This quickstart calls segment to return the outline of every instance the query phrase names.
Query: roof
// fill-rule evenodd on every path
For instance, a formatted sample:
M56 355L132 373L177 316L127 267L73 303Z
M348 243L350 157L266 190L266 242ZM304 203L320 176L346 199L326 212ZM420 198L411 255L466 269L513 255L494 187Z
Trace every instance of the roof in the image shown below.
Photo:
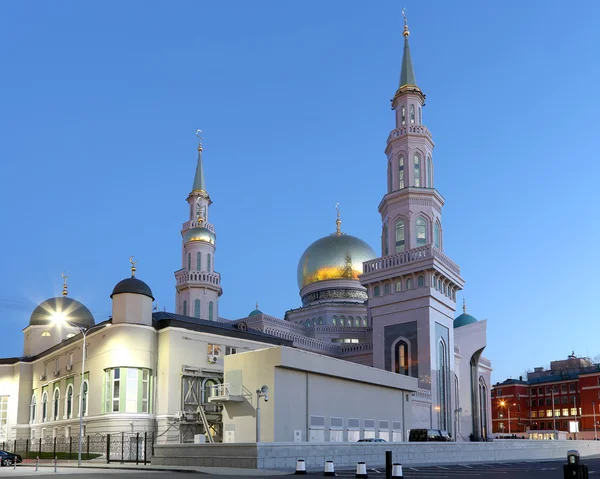
M112 293L110 297L112 298L114 294L127 293L131 293L144 295L150 297L153 301L154 299L152 292L149 286L144 282L138 279L133 276L129 277L119 282L114 288Z
M225 336L258 341L278 345L293 346L293 341L283 339L255 330L250 329L244 330L238 327L239 322L232 324L207 320L166 312L157 312L152 315L156 329L160 330L170 326L180 327L194 331L203 332Z
M87 328L93 326L95 322L92 314L88 308L80 302L66 296L61 296L48 299L41 303L35 308L30 317L29 325L34 326L49 326L57 315L63 320L81 327Z
M454 328L462 327L463 326L477 322L476 318L466 313L464 313L454 319Z
M206 191L205 177L204 175L202 157L202 149L200 146L198 149L198 155L197 166L193 186L192 191Z
M404 48L401 71L400 82L399 86L400 88L407 85L416 85L416 81L413 68L408 39L408 35L405 35L404 40Z

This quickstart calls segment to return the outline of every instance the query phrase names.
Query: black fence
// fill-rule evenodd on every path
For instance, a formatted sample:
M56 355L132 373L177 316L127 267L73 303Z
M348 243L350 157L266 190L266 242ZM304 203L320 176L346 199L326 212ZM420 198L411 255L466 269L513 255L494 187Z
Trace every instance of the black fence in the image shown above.
M128 433L122 432L104 435L100 434L84 436L82 444L82 460L90 460L95 459L104 460L108 463L113 462L133 462L147 464L154 452L154 433L150 432L136 433ZM78 459L79 445L79 436L60 436L35 439L19 439L0 443L1 449L13 453L19 454L25 459L45 459L74 460Z

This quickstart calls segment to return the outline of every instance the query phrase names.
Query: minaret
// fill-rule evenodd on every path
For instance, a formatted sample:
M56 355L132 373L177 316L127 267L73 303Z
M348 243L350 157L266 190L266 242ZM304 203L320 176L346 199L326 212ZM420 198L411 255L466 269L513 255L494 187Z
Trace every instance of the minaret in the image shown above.
M192 190L187 199L189 206L189 221L184 223L181 231L182 239L182 268L175 272L176 284L176 310L178 314L195 317L200 319L216 321L218 317L218 298L222 293L220 273L215 272L215 260L216 238L214 227L209 221L209 208L212 202L206 189L205 177L203 169L201 129L196 132L199 139L198 148L198 158Z
M409 29L404 16L404 49L399 86L392 100L392 109L395 114L395 127L388 136L385 152L387 157L387 190L379 206L382 222L382 257L364 263L360 281L368 290L369 315L373 326L373 366L417 378L420 391L415 400L419 417L414 418L414 427L431 427L453 431L453 425L454 344L453 321L456 308L456 293L464 284L459 268L453 261L442 253L443 245L441 212L444 200L434 187L433 142L431 133L423 123L424 94L416 83L409 45Z

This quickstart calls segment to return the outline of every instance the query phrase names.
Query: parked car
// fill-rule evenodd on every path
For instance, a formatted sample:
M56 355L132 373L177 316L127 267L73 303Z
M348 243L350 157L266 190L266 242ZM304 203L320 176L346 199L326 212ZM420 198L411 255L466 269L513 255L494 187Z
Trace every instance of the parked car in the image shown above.
M366 442L379 443L383 443L388 442L381 438L365 438L363 439L359 439L358 442Z
M22 458L20 455L11 453L6 451L0 450L0 466L9 466L16 462L17 464L22 462Z
M451 441L451 438L447 431L440 430L436 429L411 429L409 433L409 442L431 442L429 441L446 442Z

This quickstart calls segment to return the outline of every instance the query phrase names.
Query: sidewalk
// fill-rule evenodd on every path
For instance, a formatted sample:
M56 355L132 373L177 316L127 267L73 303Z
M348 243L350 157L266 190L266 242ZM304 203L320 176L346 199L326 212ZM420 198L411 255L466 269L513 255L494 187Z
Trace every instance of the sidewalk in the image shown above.
M143 464L110 462L112 463L108 464L104 461L83 461L81 468L78 468L77 461L57 461L57 469L79 469L83 472L94 469L115 470L152 471L165 471L185 473L193 473L191 472L206 474L251 477L290 475L295 472L268 470L220 467L184 466L162 466L149 464L145 466ZM26 469L35 468L35 460L26 460L16 467L21 470ZM40 460L39 465L39 469L54 469L54 464L52 460Z

